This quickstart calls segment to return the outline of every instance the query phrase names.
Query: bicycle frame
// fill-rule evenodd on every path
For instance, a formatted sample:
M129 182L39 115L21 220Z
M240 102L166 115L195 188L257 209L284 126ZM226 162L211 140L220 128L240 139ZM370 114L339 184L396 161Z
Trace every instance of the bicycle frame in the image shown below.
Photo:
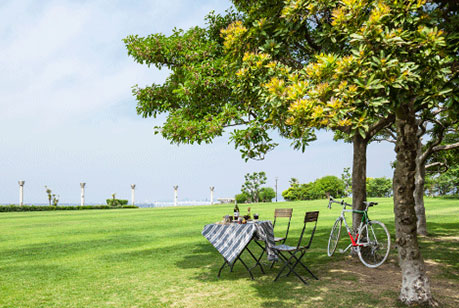
M343 208L340 215L335 222L330 233L327 250L327 254L331 257L336 250L340 236L343 221L351 242L344 250L338 250L342 253L346 252L350 248L355 251L362 263L369 268L376 268L385 262L390 252L390 235L385 225L378 221L369 219L368 214L368 210L370 206L376 205L379 203L363 201L363 205L366 207L362 210L346 209L347 206L352 207L352 205L344 202L344 200L339 202L330 197L328 206L330 210L333 203L341 204ZM354 235L345 218L346 212L361 214L362 218L358 228Z
M331 203L336 203L344 205L339 218L339 219L344 222L347 232L350 238L351 242L343 251L344 252L346 252L349 248L353 247L364 246L363 244L357 244L358 239L359 237L359 233L363 226L369 222L368 213L368 209L369 205L366 205L366 206L365 210L350 210L346 209L346 206L351 206L352 208L352 205L344 202L345 201L338 202L331 199L329 205L329 207L331 207ZM355 237L352 236L352 231L348 224L347 223L345 216L346 212L363 214L362 215L362 219L358 228Z

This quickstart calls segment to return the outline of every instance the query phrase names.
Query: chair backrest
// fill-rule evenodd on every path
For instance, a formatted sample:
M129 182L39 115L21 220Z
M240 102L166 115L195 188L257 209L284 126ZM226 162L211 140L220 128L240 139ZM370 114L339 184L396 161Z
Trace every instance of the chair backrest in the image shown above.
M291 218L292 216L293 208L283 208L281 209L275 209L274 217L286 217Z
M319 211L316 211L312 212L305 212L304 225L298 242L297 249L301 247L302 245L301 244L303 240L304 235L306 228L307 223L309 223L314 222L314 226L310 234L309 241L308 239L307 245L304 245L303 247L307 249L309 248L312 242L315 232L317 224L319 213Z
M286 231L285 238L286 239L288 235L293 211L293 208L283 208L279 209L275 209L274 216L273 228L275 227L277 218L288 218L288 223ZM282 241L285 242L285 241L286 240Z

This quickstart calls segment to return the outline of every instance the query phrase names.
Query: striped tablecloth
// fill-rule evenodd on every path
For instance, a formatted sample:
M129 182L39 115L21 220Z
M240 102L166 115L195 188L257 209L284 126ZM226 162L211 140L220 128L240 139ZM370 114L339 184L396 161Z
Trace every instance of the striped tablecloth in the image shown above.
M251 240L254 235L257 240L265 241L266 245L266 249L269 261L277 260L277 255L273 249L274 245L274 239L273 226L271 221L258 221L253 223L241 224L233 223L225 225L219 224L211 224L205 225L202 234L219 252L224 257L226 261L232 264L237 257Z

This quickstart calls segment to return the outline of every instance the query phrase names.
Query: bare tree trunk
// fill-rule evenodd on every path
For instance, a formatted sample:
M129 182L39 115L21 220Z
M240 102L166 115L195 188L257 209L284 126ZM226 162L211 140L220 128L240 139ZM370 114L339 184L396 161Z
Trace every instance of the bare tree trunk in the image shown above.
M426 217L425 212L424 200L425 168L425 162L422 156L422 146L421 139L418 139L416 158L415 184L414 196L415 204L415 211L417 219L417 233L423 235L427 235Z
M357 133L353 138L353 156L352 179L352 202L354 210L363 210L364 206L363 201L367 200L366 199L366 155L368 140L363 138ZM361 221L362 215L357 213L353 213L353 229L355 233Z
M396 231L396 240L398 251L399 262L402 274L402 285L399 298L401 302L408 305L415 304L426 304L434 306L436 303L431 294L430 283L426 273L425 266L418 244L416 230L416 220L414 196L414 181L416 165L415 161L416 159L417 140L416 136L417 128L413 103L410 102L402 105L396 110L397 143L395 148L397 159L396 169L395 167L393 182L395 223Z

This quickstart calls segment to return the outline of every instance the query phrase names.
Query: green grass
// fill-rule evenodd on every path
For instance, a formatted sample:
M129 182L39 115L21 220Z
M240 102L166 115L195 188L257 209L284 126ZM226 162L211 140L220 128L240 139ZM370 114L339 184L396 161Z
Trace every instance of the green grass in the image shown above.
M328 211L326 200L318 201L260 204L252 205L252 213L259 212L261 219L271 219L275 207L294 207L294 216L289 238L292 244L297 241L305 211L320 210L319 223L311 252L305 257L305 261L320 279L304 287L296 277L283 278L274 284L273 280L278 269L268 270L266 276L255 270L255 281L250 280L248 274L240 264L236 265L234 273L224 270L220 279L216 277L222 258L215 249L201 234L203 225L220 220L223 215L232 213L232 205L225 205L146 209L101 210L58 212L0 213L0 307L234 307L234 300L239 301L249 307L292 307L305 306L328 307L357 305L361 307L386 306L395 302L398 293L393 290L381 290L378 297L364 296L354 287L348 290L347 285L358 285L360 277L346 270L346 261L366 270L357 262L339 254L330 258L325 255L330 228L340 211L339 205ZM428 227L433 236L420 240L424 258L437 264L440 271L432 273L433 284L438 279L447 279L447 283L457 284L459 280L458 247L459 228L457 200L426 199ZM393 207L391 199L374 199L381 203L370 210L370 217L384 222L394 236ZM339 247L344 248L346 240L342 237ZM396 253L394 249L391 258L395 259ZM241 212L245 212L246 206L241 206Z

